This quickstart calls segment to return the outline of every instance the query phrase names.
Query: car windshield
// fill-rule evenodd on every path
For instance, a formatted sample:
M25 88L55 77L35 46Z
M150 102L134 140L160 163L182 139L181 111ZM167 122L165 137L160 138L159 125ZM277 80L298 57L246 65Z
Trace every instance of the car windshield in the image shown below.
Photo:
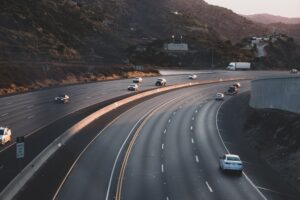
M237 157L233 157L229 156L228 158L227 156L227 160L232 161L239 161L241 160Z
M4 133L4 129L0 129L0 135L3 135Z

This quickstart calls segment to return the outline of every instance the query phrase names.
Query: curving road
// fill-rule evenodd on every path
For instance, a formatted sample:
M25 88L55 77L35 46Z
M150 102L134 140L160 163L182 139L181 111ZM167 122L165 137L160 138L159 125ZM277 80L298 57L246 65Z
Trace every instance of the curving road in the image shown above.
M58 119L92 105L123 95L130 93L126 90L128 85L131 83L131 79L122 79L124 80L119 80L76 85L54 88L25 93L21 94L3 97L0 98L0 126L8 126L12 128L13 132L13 138L33 133L38 129L49 124ZM252 78L265 75L280 74L285 74L288 72L281 72L253 71L245 72L210 71L206 72L199 72L197 80L205 80L234 77L248 77ZM187 75L188 71L183 71L184 75L173 75L167 77L168 84L175 84L188 82ZM67 105L54 104L52 99L60 93L67 94L71 97L71 102ZM145 78L139 89L141 90L150 89L155 87L154 84L157 77L153 77L149 78ZM161 71L165 74L172 74L171 72L165 71Z
M221 173L218 167L218 157L227 151L219 134L216 118L221 103L211 99L216 92L226 90L230 83L222 84L207 85L174 91L156 97L139 104L123 114L106 127L89 146L72 168L56 194L55 199L128 199L132 200L139 199L163 199L168 200L179 199L207 199L228 200L267 199L265 192L256 186L255 173L253 169L249 177L245 174L241 176ZM264 177L264 171L269 168L259 169L260 179L264 180L264 185L272 186L271 182L279 180L274 173L272 180ZM249 90L249 81L244 81L242 91ZM281 195L273 195L272 199L283 199ZM246 162L245 170L247 174L248 167ZM235 149L234 153L238 153L240 149ZM284 185L286 183L278 183Z

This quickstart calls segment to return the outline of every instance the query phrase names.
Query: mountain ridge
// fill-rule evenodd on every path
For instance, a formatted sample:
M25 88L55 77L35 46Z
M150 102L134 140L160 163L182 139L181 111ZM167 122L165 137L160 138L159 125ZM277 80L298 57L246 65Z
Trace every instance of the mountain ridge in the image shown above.
M285 17L281 17L283 16L268 14L264 13L262 14L246 15L242 15L245 17L255 22L259 23L268 24L276 23L293 24L300 24L300 17L295 18Z

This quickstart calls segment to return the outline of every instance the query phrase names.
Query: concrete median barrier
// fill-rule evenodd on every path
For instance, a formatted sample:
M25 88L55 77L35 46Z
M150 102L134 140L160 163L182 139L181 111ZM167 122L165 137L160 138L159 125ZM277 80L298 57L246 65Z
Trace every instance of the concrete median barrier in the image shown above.
M173 90L178 89L200 85L216 83L225 82L236 81L249 80L249 78L238 78L234 79L232 78L230 79L219 79L208 81L202 81L173 85L165 87L161 87L147 91L143 92L137 94L115 102L97 111L86 117L74 125L66 131L49 145L34 159L8 184L0 194L0 199L7 200L13 199L14 197L24 186L35 174L50 157L63 145L81 130L85 127L90 124L97 119L107 113L119 107L142 98L161 93Z
M278 109L298 113L300 113L300 76L290 76L286 77L263 78L254 80L251 82L251 93L250 106L254 108L260 109L267 108Z

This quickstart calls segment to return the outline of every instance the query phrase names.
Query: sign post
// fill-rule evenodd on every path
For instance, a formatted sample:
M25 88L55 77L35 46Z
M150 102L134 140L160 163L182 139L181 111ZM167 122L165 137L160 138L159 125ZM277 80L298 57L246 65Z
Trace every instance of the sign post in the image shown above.
M17 137L16 140L16 157L17 159L21 159L24 158L25 154L25 149L24 140L24 136L20 136L22 137Z
M22 137L17 137L16 140L16 150L17 166L17 170L20 171L21 169L22 164L21 162L25 155L25 147L24 138L25 140L24 136L20 136Z

